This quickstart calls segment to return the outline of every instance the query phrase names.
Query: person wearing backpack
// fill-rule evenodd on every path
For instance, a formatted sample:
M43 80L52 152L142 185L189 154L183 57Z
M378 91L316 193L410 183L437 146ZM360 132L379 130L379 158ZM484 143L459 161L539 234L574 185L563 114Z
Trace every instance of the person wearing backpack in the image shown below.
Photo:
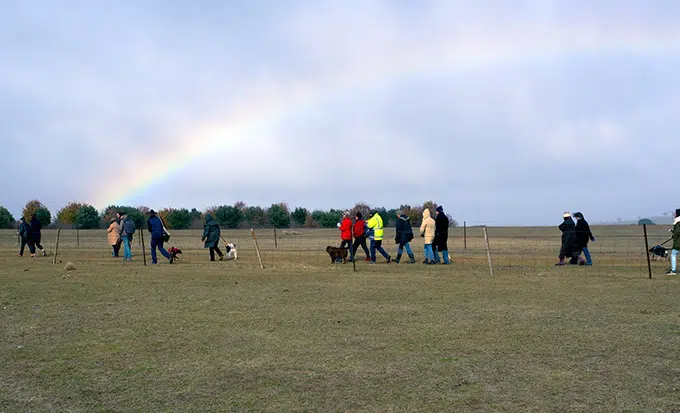
M129 218L127 214L121 214L121 238L124 248L124 258L126 262L131 262L132 260L131 244L134 234L136 230L136 226L133 220Z
M153 209L149 211L149 218L147 222L148 231L151 233L151 242L150 246L151 252L152 264L157 264L157 250L172 264L171 255L164 249L163 245L167 232L160 217L158 217L156 213Z
M22 257L27 244L29 247L29 251L31 251L31 257L35 257L34 256L35 247L32 245L30 237L30 227L22 216L19 221L18 234L20 238L21 242L20 251L18 255L20 257Z

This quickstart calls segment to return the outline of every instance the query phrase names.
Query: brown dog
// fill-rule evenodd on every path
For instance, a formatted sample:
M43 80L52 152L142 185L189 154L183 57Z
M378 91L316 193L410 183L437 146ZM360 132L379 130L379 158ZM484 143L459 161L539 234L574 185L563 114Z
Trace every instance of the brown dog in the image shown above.
M338 259L342 259L343 263L346 263L347 261L348 250L344 248L340 248L331 246L326 247L326 251L329 255L332 263L335 263Z

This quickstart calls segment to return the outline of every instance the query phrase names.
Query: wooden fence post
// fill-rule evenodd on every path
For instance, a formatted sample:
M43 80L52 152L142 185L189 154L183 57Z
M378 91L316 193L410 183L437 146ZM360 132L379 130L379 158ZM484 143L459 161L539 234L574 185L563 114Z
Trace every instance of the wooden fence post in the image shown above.
M141 230L139 231L140 235L140 242L142 250L144 267L145 266L147 266L147 263L145 251L145 247L143 233L144 233L143 230Z
M647 258L648 271L649 275L649 279L652 279L652 273L650 256L649 249L647 232L647 228L646 224L643 224L643 230L645 242L645 250Z
M491 255L489 241L486 224L483 228L486 246L490 275L493 275L493 271Z
M57 234L55 246L55 250L53 260L53 264L56 264L57 262L58 249L59 245L60 235L60 228L57 229Z
M467 247L467 232L466 221L464 221L464 248L466 251Z
M260 264L261 269L264 269L263 261L262 260L258 243L257 238L255 234L255 232L253 228L251 228L251 233L254 240L254 242L257 254L258 259Z

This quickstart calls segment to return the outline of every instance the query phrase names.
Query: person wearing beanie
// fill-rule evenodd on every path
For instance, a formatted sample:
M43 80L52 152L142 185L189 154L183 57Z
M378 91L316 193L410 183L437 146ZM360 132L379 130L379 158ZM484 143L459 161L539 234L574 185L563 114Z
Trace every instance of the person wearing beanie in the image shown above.
M354 244L352 248L352 257L350 258L350 262L353 261L359 246L361 246L366 255L365 261L370 261L370 254L366 243L367 235L366 227L366 223L363 219L363 216L361 212L357 212L355 218L355 222L353 228Z
M678 251L680 251L680 209L676 209L674 217L672 232L673 245L671 253L671 267L667 274L668 275L676 275L677 267L677 259Z
M435 221L435 238L433 244L433 254L435 263L440 263L439 252L441 250L443 257L443 264L447 265L450 264L447 242L448 240L449 219L443 211L443 206L438 206L435 212L436 216Z
M342 221L337 226L341 233L341 241L340 248L344 248L349 249L350 255L350 263L354 258L352 246L352 231L353 227L349 211L344 211Z
M578 257L580 254L575 255L576 245L576 241L575 224L570 213L566 211L563 215L563 222L558 227L562 233L562 241L559 256L559 261L556 265L560 266L565 265L565 258L570 256L570 264L574 265L578 263Z
M367 226L370 232L369 238L370 240L371 265L376 263L376 251L380 252L382 256L386 259L388 264L391 262L391 257L382 247L382 243L384 236L384 227L383 220L377 211L372 211L369 215L369 219L367 222Z
M585 261L579 258L579 263L582 265L592 265L592 259L588 247L588 242L590 241L594 242L595 238L592 233L588 223L581 212L576 212L573 216L576 221L575 230L578 250L582 251L585 257Z
M411 249L410 244L414 237L409 217L400 210L396 212L397 217L396 228L395 243L398 244L398 253L395 262L400 263L404 248L409 256L409 263L412 264L416 262L414 255Z

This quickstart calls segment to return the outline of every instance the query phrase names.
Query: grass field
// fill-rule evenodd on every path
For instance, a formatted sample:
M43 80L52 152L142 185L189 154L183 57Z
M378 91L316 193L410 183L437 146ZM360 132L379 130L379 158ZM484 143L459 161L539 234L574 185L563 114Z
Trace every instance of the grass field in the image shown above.
M467 250L463 248L462 230L453 231L450 242L454 265L439 266L380 264L332 265L323 248L338 243L336 230L279 231L276 248L271 230L258 232L266 269L260 270L249 231L224 231L239 246L239 261L209 263L198 231L174 231L171 243L184 249L181 263L143 267L138 242L134 241L135 262L128 264L111 258L104 231L62 232L57 265L48 258L19 258L13 231L0 231L0 412L151 412L160 411L345 412L465 412L680 412L680 281L663 275L667 263L654 263L654 279L649 280L640 227L594 227L597 242L591 245L595 266L554 268L560 233L554 228L489 228L495 276L490 276L481 229L468 228ZM668 238L664 228L651 228L651 245ZM43 243L53 255L55 231L45 231ZM414 246L420 262L422 245L418 238ZM77 269L64 272L65 263L72 262ZM388 251L394 254L394 244L387 242Z

